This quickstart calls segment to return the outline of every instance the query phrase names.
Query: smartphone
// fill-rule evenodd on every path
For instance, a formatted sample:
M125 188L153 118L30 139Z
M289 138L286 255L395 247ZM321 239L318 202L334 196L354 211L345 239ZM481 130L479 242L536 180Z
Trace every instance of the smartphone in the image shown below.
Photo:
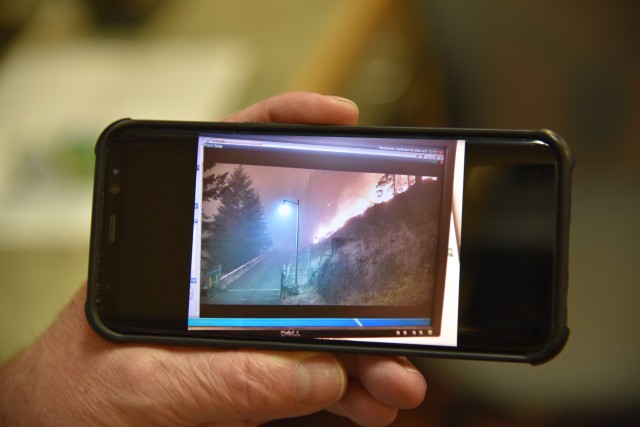
M541 363L558 354L567 339L567 281L572 155L562 138L550 131L524 131L144 121L125 119L108 126L97 141L88 289L85 312L92 327L106 339L123 342L356 352Z

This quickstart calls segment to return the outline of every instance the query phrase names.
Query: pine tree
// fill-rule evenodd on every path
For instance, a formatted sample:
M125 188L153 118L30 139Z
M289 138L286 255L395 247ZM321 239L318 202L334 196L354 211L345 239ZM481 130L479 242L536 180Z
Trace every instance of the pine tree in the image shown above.
M208 200L218 200L221 194L227 186L226 180L228 176L228 172L220 174L210 174L203 178L203 201Z
M258 256L271 245L264 217L264 211L258 194L252 186L252 180L242 166L238 166L228 177L226 187L220 194L218 211L213 219L210 249L210 259L213 264L220 264L225 272L231 271Z
M219 200L221 195L228 186L227 181L229 172L216 174L210 171L216 166L205 154L204 163L204 168L205 176L203 179L203 186L202 203ZM201 243L203 249L210 247L212 243L213 227L213 219L209 217L202 217L202 238ZM217 264L213 263L208 254L202 258L202 274L211 269L215 268Z

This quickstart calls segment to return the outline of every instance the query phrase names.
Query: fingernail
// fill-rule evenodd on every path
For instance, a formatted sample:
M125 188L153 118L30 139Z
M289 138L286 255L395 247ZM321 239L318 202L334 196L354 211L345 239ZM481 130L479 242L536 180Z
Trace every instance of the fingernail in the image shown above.
M337 96L333 96L331 95L328 97L332 99L335 101L343 103L347 103L351 105L355 108L358 109L358 108L357 104L353 101L349 99Z
M399 357L401 358L398 358L399 363L401 364L406 371L416 376L423 384L426 390L427 386L427 383L425 378L421 371L412 363L408 359L404 357Z
M329 404L334 402L339 399L344 392L345 384L345 379L343 370L339 363L333 358L325 356L312 357L303 361L297 366L295 380L296 391L299 402L306 404Z

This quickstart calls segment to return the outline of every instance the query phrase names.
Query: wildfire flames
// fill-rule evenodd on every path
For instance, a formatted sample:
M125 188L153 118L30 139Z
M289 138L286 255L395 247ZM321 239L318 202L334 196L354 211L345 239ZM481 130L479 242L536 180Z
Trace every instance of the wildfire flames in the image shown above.
M404 192L418 180L437 180L437 177L420 177L404 175L380 175L371 181L363 190L363 195L341 205L338 212L333 218L329 224L319 227L314 236L313 243L315 244L330 236L346 224L350 219L363 213L370 207L376 204L383 203L391 199L396 195Z

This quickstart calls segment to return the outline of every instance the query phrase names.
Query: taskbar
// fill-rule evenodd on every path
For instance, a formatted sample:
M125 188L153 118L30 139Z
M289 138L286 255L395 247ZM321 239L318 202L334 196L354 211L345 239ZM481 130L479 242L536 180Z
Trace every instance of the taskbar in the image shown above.
M204 335L214 333L219 336L254 337L311 338L388 337L423 337L438 336L430 318L190 318L188 322L188 330L199 336L200 332Z

